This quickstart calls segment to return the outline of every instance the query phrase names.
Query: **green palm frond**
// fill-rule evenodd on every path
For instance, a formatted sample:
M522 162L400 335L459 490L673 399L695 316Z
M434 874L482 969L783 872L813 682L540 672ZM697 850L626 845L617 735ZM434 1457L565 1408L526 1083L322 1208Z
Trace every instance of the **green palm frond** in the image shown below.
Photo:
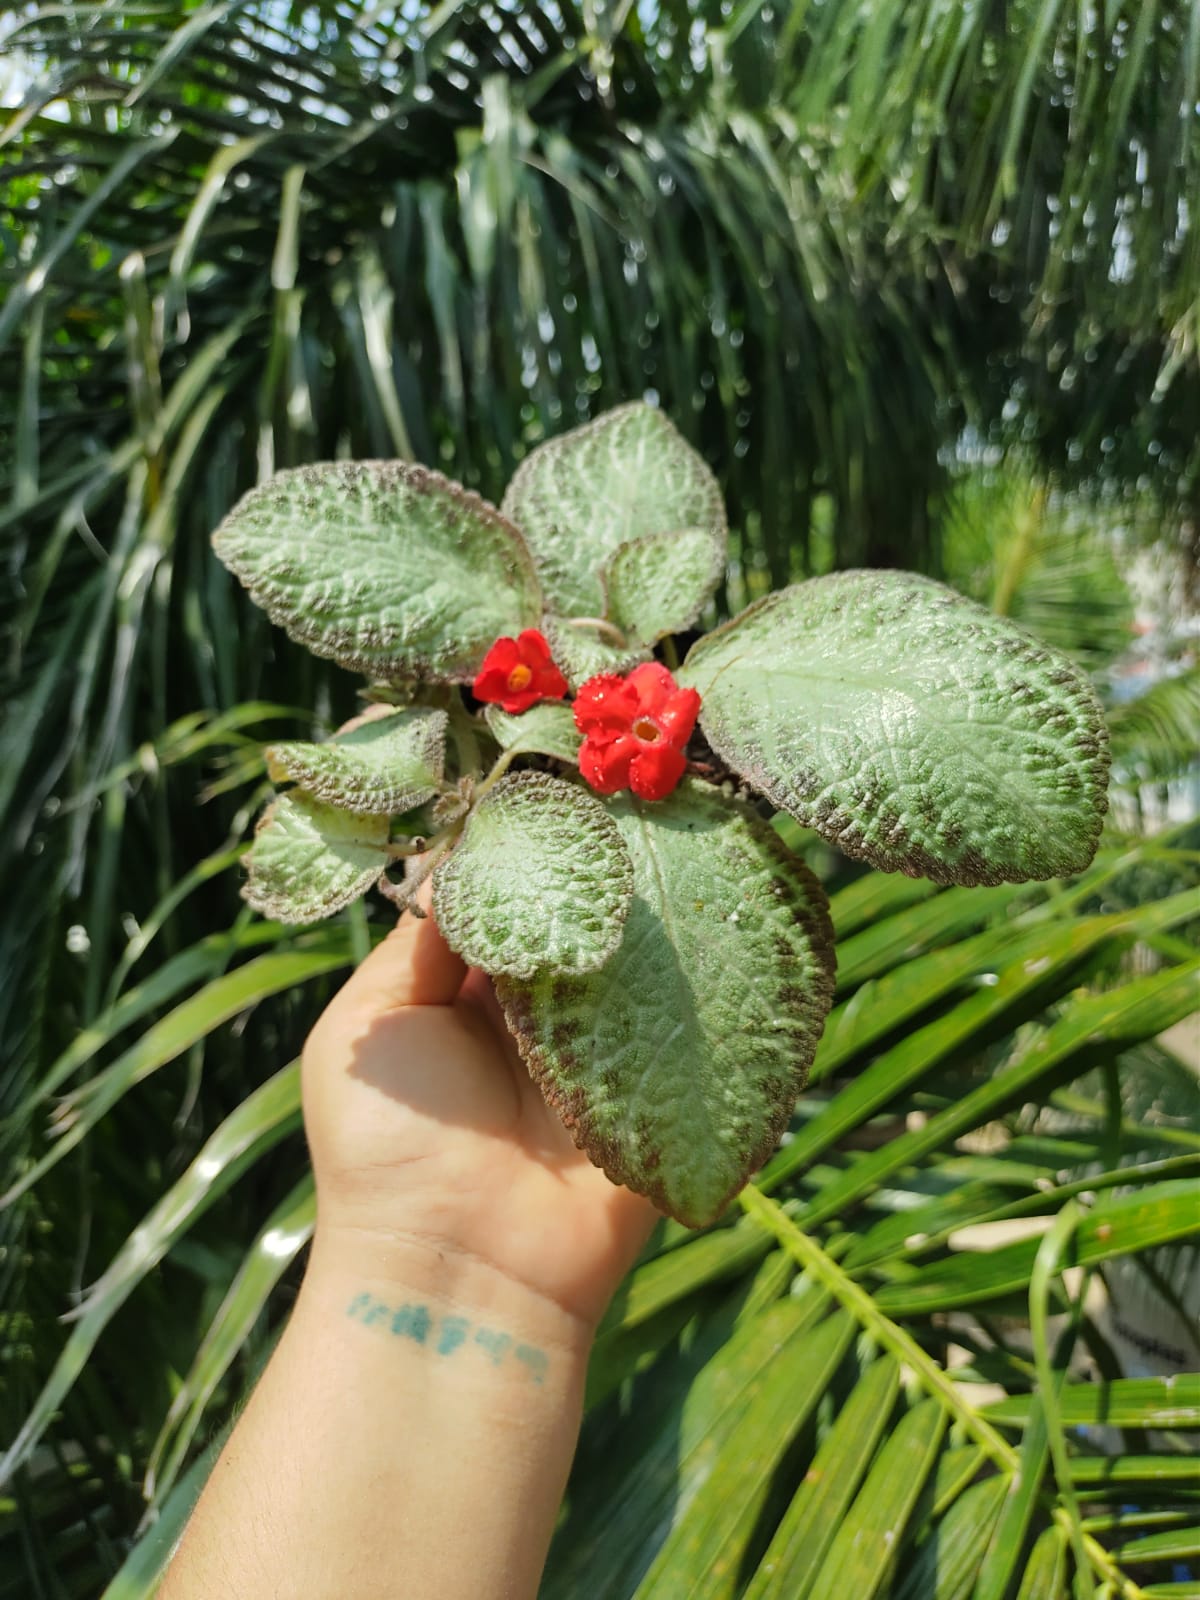
M1063 496L1035 478L1017 458L994 470L977 470L962 477L949 497L942 526L942 552L947 574L955 586L1097 671L1106 668L1129 647L1133 632L1133 598L1119 561L1118 535L1101 508Z
M8 890L0 946L0 1140L7 1182L28 1180L3 1216L4 1434L25 1456L0 1511L0 1593L93 1596L112 1575L111 1600L149 1595L222 1430L285 1319L298 1268L254 1243L274 1225L301 1251L307 1225L304 1155L291 1112L263 1115L264 1062L282 1068L368 928L338 924L322 948L242 914L227 863L257 805L263 739L327 728L353 706L353 684L275 635L210 558L207 535L241 493L273 469L340 455L418 457L493 495L532 443L619 400L653 390L720 473L736 531L722 605L835 563L957 568L963 520L992 535L991 512L952 484L965 439L994 453L1017 441L1034 476L1108 505L1148 496L1168 532L1195 503L1197 233L1181 204L1196 188L1194 8L1183 5L946 4L429 6L85 4L25 8L4 43L22 71L0 170L0 608L0 854ZM1085 1077L1097 1063L1122 1073L1193 1000L1186 954L1195 862L1180 839L1116 847L1079 886L955 894L870 874L839 890L842 989L811 1093L763 1187L875 1308L799 1270L776 1212L689 1237L668 1226L627 1287L596 1349L588 1426L548 1592L567 1581L575 1546L600 1549L586 1592L841 1593L1010 1598L1063 1592L1078 1543L1019 1324L1035 1253L961 1243L970 1224L1047 1219L1080 1192L1097 1199L1071 1241L1089 1274L1163 1248L1193 1225L1176 1189L1198 1150L1188 1129L1112 1115ZM1151 1461L1136 1429L1164 1426L1164 1396L1073 1381L1059 1407L1088 1514L1084 1531L1153 1593L1187 1545L1196 1476L1182 1453ZM966 583L1091 662L1109 659L1125 622L1109 561L1054 503L1044 538L1009 540L998 568L970 553ZM1119 760L1142 777L1174 772L1196 719L1187 673L1113 714ZM892 1326L935 1361L965 1351L950 1402L895 1366ZM988 1423L1005 1448L981 1455L960 1414L985 1380L1005 1387ZM1128 1449L1102 1469L1084 1427L1119 1405ZM123 1251L144 1224L160 1265L145 1271ZM1072 1093L1071 1129L1046 1129L1039 1107ZM1078 1342L1103 1355L1105 1330L1078 1310ZM148 1493L159 1522L127 1557ZM219 1158L219 1182L197 1183L200 1151Z
M1200 757L1200 667L1190 667L1176 674L1162 677L1142 694L1114 705L1108 713L1115 762L1134 782L1164 782L1195 767Z
M1038 1532L1071 1541L1071 1507L1052 1477L1047 1430L1065 1426L1064 1446L1101 1532L1084 1544L1099 1579L1110 1547L1135 1536L1130 1503L1174 1514L1200 1486L1193 1455L1143 1461L1135 1438L1106 1490L1095 1440L1073 1434L1076 1416L1106 1418L1118 1396L1130 1429L1165 1426L1167 1393L1098 1389L1078 1364L1058 1422L1043 1414L1028 1351L1003 1330L1021 1310L1044 1226L1067 1201L1086 1202L1070 1237L1070 1259L1092 1274L1198 1236L1193 1184L1200 1167L1200 1136L1145 1097L1122 1119L1092 1101L1094 1068L1133 1064L1157 1036L1200 1005L1195 956L1146 972L1121 966L1122 952L1188 925L1195 915L1195 853L1152 843L1106 852L1068 895L1038 886L950 892L869 874L833 897L844 952L839 997L789 1140L761 1176L749 1216L696 1236L666 1223L602 1327L589 1380L589 1420L545 1593L576 1593L585 1569L596 1593L664 1596L707 1581L726 1595L836 1592L965 1594L1001 1563L1015 1585ZM295 1144L295 1071L287 1068L225 1116L89 1291L39 1399L26 1413L10 1459L32 1495L46 1479L46 1440L65 1444L90 1421L94 1373L120 1382L122 1318L143 1322L168 1287L173 1295L173 1362L189 1375L178 1393L119 1387L139 1419L128 1448L147 1467L150 1502L174 1516L176 1486L271 1345L311 1223L311 1191ZM317 935L247 928L228 939L229 978L207 975L220 950L188 953L148 1000L170 1008L139 1042L145 1005L135 985L54 1075L65 1092L29 1199L55 1217L81 1121L92 1129L85 1147L107 1161L105 1131L132 1118L151 1087L184 1074L190 1051L228 1052L230 989L260 1030L289 1000L284 966L349 962L350 930L335 925ZM229 1238L222 1210L247 1183L263 1186L269 1200L252 1211L269 1252ZM1127 911L1091 911L1125 875L1152 872L1176 888ZM114 1595L149 1595L170 1545L136 1546ZM1037 1493L1010 1514L1023 1440L1037 1455ZM1200 1406L1182 1381L1173 1398L1172 1428L1200 1427ZM1079 1349L1104 1348L1106 1323L1077 1303ZM1058 1125L1047 1128L1028 1109L1067 1092ZM1000 1382L1008 1396L992 1417L976 1386ZM970 1364L945 1376L950 1345L966 1348ZM179 1320L181 1284L192 1275L191 1321ZM853 1421L871 1393L872 1427ZM992 1240L997 1224L1016 1230L1010 1244ZM1050 1304L1066 1303L1051 1272Z

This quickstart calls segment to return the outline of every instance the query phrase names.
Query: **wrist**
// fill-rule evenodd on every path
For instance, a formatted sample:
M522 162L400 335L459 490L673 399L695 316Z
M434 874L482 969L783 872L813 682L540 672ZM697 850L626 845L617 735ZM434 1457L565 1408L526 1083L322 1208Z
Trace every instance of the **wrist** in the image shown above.
M595 1332L594 1322L536 1285L524 1281L459 1241L387 1225L317 1224L303 1292L363 1329L413 1344L433 1354L467 1356L455 1364L465 1373L473 1368L524 1375L539 1385L551 1361L556 1368L585 1369Z

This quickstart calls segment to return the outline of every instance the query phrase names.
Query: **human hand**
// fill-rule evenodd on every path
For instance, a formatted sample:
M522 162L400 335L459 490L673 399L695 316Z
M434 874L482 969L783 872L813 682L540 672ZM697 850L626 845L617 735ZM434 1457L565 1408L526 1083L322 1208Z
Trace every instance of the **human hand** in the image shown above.
M615 1185L579 1151L528 1075L485 974L469 970L444 942L433 920L406 915L336 995L307 1041L303 1061L304 1117L318 1187L317 1249L389 1258L389 1273L428 1280L431 1272L470 1278L470 1295L493 1295L506 1285L554 1303L591 1332L659 1216L647 1200Z
M506 1600L535 1595L574 1449L594 1328L658 1215L647 1201L614 1185L578 1151L527 1076L484 974L466 971L432 922L407 915L353 975L317 1022L303 1056L304 1113L317 1187L318 1218L311 1260L286 1330L206 1486L162 1592L172 1600L203 1600L235 1592L243 1600L286 1594L305 1600L345 1595L349 1573L378 1593L411 1593L437 1600Z

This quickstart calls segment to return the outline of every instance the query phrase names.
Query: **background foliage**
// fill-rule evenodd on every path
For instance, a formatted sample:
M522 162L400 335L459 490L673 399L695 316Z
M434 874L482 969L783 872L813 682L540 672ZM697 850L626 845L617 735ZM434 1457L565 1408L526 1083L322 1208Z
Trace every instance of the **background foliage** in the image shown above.
M337 456L408 455L496 495L530 444L620 400L652 390L715 467L736 533L722 605L831 565L896 564L940 572L1105 672L1126 641L1131 602L1104 530L1194 541L1198 477L1196 130L1200 20L1182 0L1085 8L1048 0L761 4L168 6L30 5L15 19L0 184L0 463L5 715L0 732L0 1007L4 1168L17 1188L2 1216L4 1437L17 1438L0 1593L91 1596L121 1566L147 1503L164 1513L109 1593L144 1594L228 1417L285 1316L312 1211L290 1067L310 1018L375 929L356 915L299 937L242 912L231 863L263 789L259 741L328 728L353 706L353 683L274 634L210 557L207 534L240 492L277 467ZM1075 1190L1096 1198L1043 1255L1045 1305L1059 1308L1062 1260L1103 1276L1114 1257L1194 1233L1195 1101L1157 1034L1197 1006L1189 910L1199 839L1112 837L1079 885L944 893L816 860L837 894L842 990L813 1091L765 1184L786 1208L689 1239L668 1227L618 1303L598 1350L588 1427L548 1593L575 1593L589 1551L587 1593L679 1594L695 1572L732 1594L1060 1595L1074 1566L1115 1582L1079 1529L1075 1485L1094 1538L1131 1571L1152 1586L1195 1551L1197 1470L1169 1431L1200 1422L1192 1391L1039 1384L1036 1359L1117 1372L1102 1320L1082 1308L1026 1343L1032 1246L948 1249L968 1222L1054 1214ZM1114 714L1120 781L1163 780L1195 749L1200 699L1194 668ZM939 1361L953 1344L970 1359L933 1398L891 1366L897 1326ZM825 1288L786 1219L822 1243L867 1298ZM1125 1428L1116 1466L1097 1465L1097 1437L1066 1445L1063 1429L1100 1421ZM1000 1382L990 1437L971 1434L961 1396ZM1140 1257L1170 1291L1178 1258ZM802 1486L818 1449L829 1495ZM1014 1441L1029 1468L1013 1492Z

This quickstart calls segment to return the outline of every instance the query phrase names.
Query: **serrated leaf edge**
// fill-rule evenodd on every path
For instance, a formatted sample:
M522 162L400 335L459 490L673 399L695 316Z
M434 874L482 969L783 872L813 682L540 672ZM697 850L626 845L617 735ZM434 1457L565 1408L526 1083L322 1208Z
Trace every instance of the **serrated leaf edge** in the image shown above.
M538 442L518 465L506 488L498 512L519 529L519 524L510 507L524 490L526 481L549 454L556 454L569 444L574 446L593 433L602 431L624 415L648 409L644 400L633 400L609 409L587 422ZM708 464L665 411L658 407L649 407L702 463L708 473L707 500L710 510L713 542L724 558L728 542L728 516L720 487ZM593 575L603 583L603 571L608 562L601 562L593 570ZM531 557L536 570L537 562L531 551ZM547 616L557 614L546 611Z
M649 648L668 635L687 631L692 627L709 601L719 582L726 561L725 534L719 535L709 533L708 537L711 551L710 567L700 597L685 619L672 628L648 637L620 618L614 619L616 625L625 628L632 638ZM605 616L609 618L613 605L611 594L611 568L623 552L635 547L656 543L680 533L706 530L693 524L683 528L645 535L625 542L616 549L598 572L605 599Z

